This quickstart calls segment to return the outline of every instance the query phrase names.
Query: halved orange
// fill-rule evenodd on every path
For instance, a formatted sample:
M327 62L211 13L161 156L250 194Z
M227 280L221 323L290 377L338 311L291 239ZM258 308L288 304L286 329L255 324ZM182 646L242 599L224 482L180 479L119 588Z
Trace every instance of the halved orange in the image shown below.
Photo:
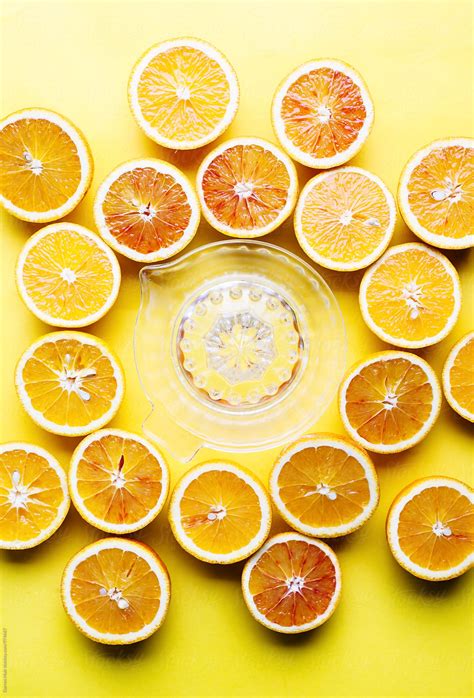
M205 157L197 173L196 184L203 214L207 220L216 230L231 237L252 238L264 235L274 230L287 219L295 206L298 188L298 181L295 167L291 160L277 147L271 143L260 138L244 137L223 142Z
M151 443L135 434L121 430L108 428L94 433L83 439L73 453L68 476L71 497L76 508L82 517L89 523L106 532L117 534L125 534L141 529L155 519L163 507L167 497L169 486L169 472L168 467L162 456Z
M147 638L161 626L167 613L171 592L169 575L164 563L152 548L138 541L112 537L99 540L85 547L73 556L64 570L61 587L62 600L66 613L79 630L89 638L100 643L120 645L133 643Z
M422 240L437 247L448 249L468 248L474 245L474 139L466 138L449 138L435 141L418 151L410 158L401 175L398 192L400 210L408 227Z
M246 563L242 576L242 587L244 600L252 616L265 627L278 632L290 634L300 633L316 628L327 620L332 615L338 604L341 592L341 573L338 560L332 549L323 542L292 532L276 534Z
M215 48L203 40L191 38L179 38L160 43L152 47L139 59L131 74L128 90L130 107L139 126L151 139L165 147L181 150L198 148L216 139L231 123L237 110L239 101L239 87L235 72L226 58Z
M374 117L374 107L368 90L361 76L354 68L340 60L332 59L320 59L305 63L290 73L277 88L272 105L272 120L274 130L283 148L297 161L307 166L319 169L331 168L345 163L361 149L371 130Z
M189 243L196 233L200 218L199 204L195 193L188 179L179 169L168 163L154 158L146 158L127 162L114 169L99 187L94 204L94 216L97 227L104 240L116 251L136 261L148 263L166 259L180 251Z
M17 111L0 121L0 202L8 212L20 219L37 223L48 222L62 217L74 209L84 196L92 180L93 162L89 147L82 133L66 118L50 110L33 108Z
M442 476L432 476L415 481L402 490L394 500L388 513L386 527L387 539L392 553L399 564L406 570L417 577L432 581L441 581L457 577L474 565L474 492L471 487L455 479Z
M435 373L426 361L416 355L406 352L393 350L376 353L359 362L349 370L342 382L339 391L339 412L345 428L353 439L364 448L379 453L394 453L410 448L421 441L433 426L439 414L441 402L441 389Z
M420 243L407 243L392 247L371 267L365 272L360 288L359 301L362 314L367 325L376 335L386 342L405 348L421 348L435 344L447 336L458 319L461 303L461 288L458 274L451 262L442 254Z
M396 219L396 208L394 198L380 178L368 171L355 167L346 167L336 170L322 173L309 180L301 192L295 212L294 222L297 239L304 252L315 262L327 268L339 271L351 271L363 268L374 262L386 249L392 237Z
M459 415L474 423L474 331L468 333L457 342L450 351L443 368L442 380L445 397L450 405Z
M80 327L94 323L106 314L116 300L120 286L121 274L119 265L115 255L109 247L94 233L82 226L64 222L47 226L31 236L24 246L19 256L16 269L17 286L22 299L31 312L44 322L61 327Z
M270 493L272 500L281 516L291 527L304 534L319 537L338 537L357 530L367 521L376 509L379 498L378 478L372 462L367 453L354 442L338 434L321 433L305 435L284 449L274 465L270 477Z
M266 490L253 474L239 466L228 462L212 461L197 466L188 471L176 485L171 498L169 513L169 520L174 535L179 544L188 552L202 561L213 563L230 564L246 558L262 545L269 533L271 522L271 504Z
M27 443L7 443L0 446L0 548L16 550L31 548L50 538L65 519L70 503L65 472L54 457L44 449Z
M101 339L85 333L65 330L44 335L37 340L24 352L17 365L15 377L16 388L23 407L31 418L40 426L53 433L69 436L85 435L105 425L117 412L124 394L124 374L117 358Z

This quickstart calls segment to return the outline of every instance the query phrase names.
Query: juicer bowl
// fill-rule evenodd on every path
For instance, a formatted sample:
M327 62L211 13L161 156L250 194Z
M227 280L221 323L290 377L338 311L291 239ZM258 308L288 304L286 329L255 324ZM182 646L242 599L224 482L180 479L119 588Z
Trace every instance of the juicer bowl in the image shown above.
M273 244L246 240L226 240L198 248L172 261L145 267L140 270L141 300L135 328L134 347L137 368L144 391L153 408L143 427L147 436L164 447L179 460L189 461L202 446L229 452L255 451L273 448L289 442L311 428L328 406L336 391L345 367L346 340L343 320L338 304L327 284L315 270L295 255Z

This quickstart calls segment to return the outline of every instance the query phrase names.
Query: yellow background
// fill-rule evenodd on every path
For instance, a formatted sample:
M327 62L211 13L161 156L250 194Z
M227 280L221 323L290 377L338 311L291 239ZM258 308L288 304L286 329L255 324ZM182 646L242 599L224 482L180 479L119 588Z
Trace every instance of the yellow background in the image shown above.
M2 612L8 640L8 686L10 695L68 696L72 695L197 696L396 695L464 696L470 693L472 639L472 573L449 583L430 584L411 577L394 562L385 543L384 524L387 508L395 494L414 478L431 474L449 474L471 483L470 425L456 416L445 403L438 424L422 445L393 457L375 457L381 484L381 505L371 521L359 532L334 544L343 569L343 599L334 617L319 630L296 637L279 636L261 627L248 614L239 590L241 565L218 569L195 560L179 548L170 533L164 514L137 536L154 546L169 566L174 595L165 625L147 642L126 649L102 647L84 638L65 617L59 597L59 582L66 560L83 545L102 536L72 511L55 537L30 552L2 554ZM2 2L2 114L28 106L50 107L70 117L87 135L95 160L95 176L90 192L68 219L93 228L92 204L97 185L114 166L126 159L149 155L168 157L192 175L202 153L188 157L167 155L140 132L129 111L125 86L134 61L149 45L169 37L193 35L209 40L226 53L239 75L242 103L227 136L254 135L273 139L269 107L275 87L292 68L309 59L322 56L340 57L358 68L367 81L375 103L375 124L368 142L353 162L380 175L394 193L403 163L420 146L443 135L472 135L472 4L461 2L306 2L299 1L175 2ZM2 440L27 440L48 448L66 466L76 440L51 436L34 425L20 408L11 378L20 353L39 335L50 330L26 310L16 293L13 270L21 245L36 228L4 214L1 227L2 295L2 365L1 404ZM139 432L148 408L139 386L132 358L132 330L139 298L138 265L122 258L123 282L118 301L106 318L90 328L118 352L127 370L126 400L112 425ZM323 272L340 303L347 323L350 362L385 347L363 324L356 299L360 275ZM449 253L460 272L464 296L462 317L447 340L422 353L439 373L451 344L473 326L473 276L468 273L469 252ZM237 457L266 479L274 452ZM266 239L298 252L290 222ZM334 403L314 429L343 431ZM203 222L193 246L219 237ZM414 239L399 219L394 242ZM173 481L187 466L171 462ZM312 174L309 169L299 168L301 184ZM278 518L273 529L284 530Z

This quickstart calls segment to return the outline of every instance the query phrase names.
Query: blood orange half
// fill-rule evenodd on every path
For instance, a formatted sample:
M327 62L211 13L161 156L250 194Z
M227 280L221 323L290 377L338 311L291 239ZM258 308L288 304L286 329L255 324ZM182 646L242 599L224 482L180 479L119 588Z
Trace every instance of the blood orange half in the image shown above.
M94 214L97 227L104 240L116 251L136 261L143 262L156 262L170 257L180 251L189 243L196 233L200 218L199 205L196 195L189 181L179 169L168 163L157 159L149 158L126 162L112 171L98 189L94 205Z
M268 628L283 633L291 634L304 632L313 629L325 622L333 613L339 601L341 590L341 573L337 557L330 547L320 541L292 532L274 535L245 565L242 576L242 587L244 599L250 612L256 620Z

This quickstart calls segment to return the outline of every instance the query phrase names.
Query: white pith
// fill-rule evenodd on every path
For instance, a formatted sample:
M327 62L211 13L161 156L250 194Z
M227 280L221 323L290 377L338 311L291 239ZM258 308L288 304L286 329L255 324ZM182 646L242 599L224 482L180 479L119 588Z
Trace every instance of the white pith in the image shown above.
M163 42L150 48L134 67L130 79L128 89L129 100L132 112L140 127L148 137L163 146L171 149L182 150L196 149L213 141L228 128L236 113L239 102L239 87L236 73L226 58L216 48L204 41L191 38L180 38ZM202 52L212 59L216 61L226 76L229 88L229 101L224 116L209 134L194 140L184 140L170 139L160 133L158 129L151 126L142 113L138 98L138 86L143 72L153 58L159 54L180 46L190 47ZM185 96L184 90L181 94L176 95L182 100Z
M81 166L81 178L75 193L60 207L43 212L28 211L15 205L4 196L0 194L0 203L11 213L21 219L32 222L42 223L61 218L75 208L85 195L91 181L93 165L90 153L83 137L71 123L56 113L48 110L35 108L14 112L0 123L0 131L11 123L26 119L41 119L48 120L62 129L71 139L75 145Z
M68 476L70 494L75 507L83 518L89 523L106 532L118 534L127 534L143 528L156 518L162 509L167 499L169 488L169 469L166 462L160 452L148 441L136 434L119 429L108 428L93 433L84 438L73 453ZM126 524L114 524L97 517L90 511L79 493L77 485L77 469L85 451L94 441L99 441L109 435L116 436L120 438L132 440L145 446L157 460L161 467L161 477L162 489L159 497L154 507L143 517L134 523ZM117 479L116 487L121 488L120 480Z
M341 572L339 563L335 553L328 545L320 541L295 532L287 532L272 536L245 564L242 575L242 588L244 599L252 616L266 627L281 633L292 634L303 632L316 628L327 620L332 614L339 600L341 592ZM266 553L274 545L291 541L302 541L320 549L329 557L334 567L336 583L334 594L325 612L310 622L301 625L283 626L268 620L258 609L249 588L251 572L264 553ZM301 578L292 577L287 584L289 592L297 593L301 585Z
M16 267L16 279L18 288L23 301L30 311L43 322L55 326L67 328L77 328L92 324L105 315L115 302L120 288L121 278L120 266L114 253L104 241L97 235L83 226L67 222L53 223L43 228L30 237L21 250ZM102 308L82 319L74 320L67 320L51 316L38 308L29 295L23 280L23 269L29 254L36 244L49 235L59 231L70 230L93 241L96 245L107 258L112 268L113 282L111 293ZM70 277L64 279L71 282Z
M248 137L240 137L225 141L218 146L203 159L196 176L196 188L203 215L212 227L224 234L239 238L256 238L270 233L285 221L291 213L294 207L298 191L298 179L296 169L291 159L276 146L270 142L260 138ZM273 221L264 226L250 230L232 227L218 220L206 204L202 184L205 172L214 159L228 149L240 145L244 146L253 145L259 146L273 154L284 166L288 173L290 182L285 205ZM240 184L238 193L240 198L245 189L246 198L251 194L247 191L252 187L250 182Z
M449 138L435 141L424 147L415 153L408 162L401 174L398 192L398 197L400 209L405 221L414 234L424 241L430 244L443 249L464 249L474 245L474 233L461 238L454 238L432 233L426 228L419 223L417 218L412 212L409 204L408 187L408 183L414 170L426 156L430 154L433 150L451 146L459 146L469 148L474 148L474 139L466 138ZM437 200L442 200L446 197L441 197L442 191L438 194L440 198L434 197Z
M310 179L302 190L295 209L294 226L298 242L305 253L314 261L324 267L338 271L354 271L366 267L379 258L386 249L392 238L396 220L396 208L395 199L382 180L372 173L359 167L348 166L339 169L321 173ZM345 262L335 261L318 253L308 242L302 230L302 218L307 197L316 184L338 172L356 173L366 177L378 185L383 192L389 211L389 222L383 238L373 251L363 259L355 262ZM348 214L345 220L340 222L344 224L351 223Z
M271 509L268 497L261 484L249 474L234 464L225 462L212 461L195 467L186 473L176 486L172 495L169 510L169 517L172 524L172 530L181 546L188 552L207 562L214 563L231 563L246 558L262 545L269 531L271 520ZM252 540L244 547L228 553L212 553L199 547L187 534L182 526L180 504L187 487L202 474L211 471L220 471L232 473L245 482L255 493L259 502L261 514L261 520L259 530ZM219 514L226 507L222 506L219 510L213 513ZM219 520L223 518L222 514L215 519Z
M414 563L403 551L399 544L398 533L398 525L401 512L409 501L426 489L434 487L450 487L468 498L474 506L474 493L466 484L450 478L441 476L422 479L412 488L395 502L389 512L387 520L387 536L390 548L396 560L404 567L413 574L424 579L435 581L441 581L460 575L474 564L474 552L467 556L464 561L453 567L442 570L431 570Z
M451 390L450 372L453 367L455 361L460 350L466 346L470 341L474 341L474 331L472 331L459 340L452 348L446 360L442 374L442 382L445 396L452 409L456 411L462 417L472 422L474 421L474 413L469 412L466 408L462 407L454 397Z
M379 490L376 472L368 458L361 450L342 439L313 435L308 435L289 448L285 449L276 463L272 470L269 483L271 496L274 503L282 517L294 528L301 533L318 537L336 537L352 532L364 524L370 517L377 506L379 498ZM291 513L280 497L280 489L278 485L278 479L283 468L293 455L308 448L326 446L343 451L357 460L363 468L369 487L369 500L360 514L353 520L339 526L317 527L302 523L295 515ZM333 501L336 497L330 495L337 494L322 482L315 490Z
M13 451L19 450L28 453L33 453L45 459L58 476L63 494L63 499L58 508L56 516L47 528L35 537L26 541L14 540L16 541L8 541L0 538L0 548L14 550L27 549L35 546L50 538L63 522L69 509L70 501L68 490L66 473L65 472L54 457L44 449L38 446L22 442L10 442L0 446L0 455ZM28 504L28 495L24 500L24 504ZM21 481L18 479L18 484L21 490Z
M116 251L133 260L146 263L164 260L174 255L185 247L193 238L198 228L200 217L200 209L198 199L194 190L188 179L180 170L169 163L155 158L143 158L125 162L113 170L98 188L93 208L95 222L102 238ZM103 212L102 205L111 186L120 176L138 168L151 168L159 173L171 176L182 188L186 196L191 212L189 223L181 238L170 246L146 254L138 252L119 242L109 231Z
M82 436L103 427L116 413L122 400L124 392L124 375L116 357L110 351L104 342L93 336L85 333L65 330L66 331L53 332L42 336L27 349L21 357L17 365L15 373L15 382L20 400L25 410L34 421L46 430L57 434L71 436ZM63 339L74 339L85 345L89 345L99 348L102 354L108 358L114 370L114 377L117 383L117 390L109 409L100 417L83 426L71 426L59 424L46 419L42 413L34 408L26 391L22 373L27 361L33 356L36 350L45 343L58 341Z
M379 453L392 453L407 449L420 442L430 430L438 417L441 405L441 389L436 374L428 363L417 355L402 351L394 350L377 353L368 359L358 363L344 379L340 387L339 402L339 410L340 416L346 430L354 440L368 450ZM404 359L418 366L423 370L432 389L433 395L430 414L420 430L410 438L393 444L372 443L363 438L351 424L345 411L347 390L353 378L359 374L362 369L374 363L389 361L395 359ZM385 399L388 403L393 402L393 396L388 395ZM385 408L393 409L385 404Z
M453 328L458 318L461 306L461 289L459 279L456 270L449 260L441 253L432 249L421 243L406 243L390 247L382 257L371 266L365 273L361 282L359 296L360 307L365 322L374 333L385 342L404 348L423 348L434 344L445 338ZM453 295L454 299L453 310L446 322L444 328L435 335L418 340L408 340L391 336L375 323L371 317L367 302L367 291L372 279L374 272L392 256L398 254L403 253L411 249L418 249L433 257L441 263L447 273L451 278L453 286Z
M343 164L353 157L362 147L370 132L374 118L374 109L371 97L361 76L349 65L335 59L318 59L302 64L289 74L279 86L275 94L272 105L272 120L275 133L283 148L296 160L302 164L312 168L318 168L323 169L335 167ZM309 72L322 68L329 68L340 72L348 76L359 89L366 112L366 119L355 140L346 150L329 157L317 158L295 146L285 133L285 126L281 114L282 102L288 90L295 81Z
M155 556L145 548L132 540L116 538L105 538L85 547L75 555L65 568L62 581L62 594L65 607L68 614L74 622L86 635L95 640L107 644L127 644L139 641L149 636L159 628L163 621L169 605L170 595L170 585L168 576L164 569ZM116 549L133 553L144 559L158 579L161 594L159 607L153 620L140 630L127 633L100 633L89 625L77 612L71 597L71 584L76 567L85 560L103 550ZM112 589L107 591L103 596L107 595L117 601L117 606L125 611L127 607L121 608L118 603L122 597L120 591Z

